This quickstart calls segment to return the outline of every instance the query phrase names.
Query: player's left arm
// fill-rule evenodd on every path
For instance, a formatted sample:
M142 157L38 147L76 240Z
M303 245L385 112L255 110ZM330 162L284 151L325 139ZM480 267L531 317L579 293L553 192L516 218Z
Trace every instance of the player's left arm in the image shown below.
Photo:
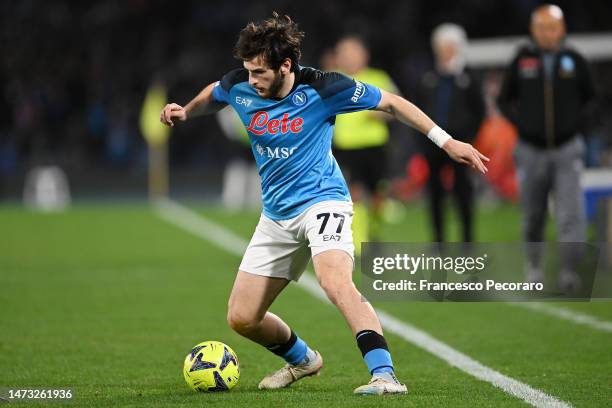
M401 94L397 86L389 76L385 74L379 81L381 83L370 83L375 86L376 86L380 89L396 95L401 96ZM391 115L386 112L379 110L370 110L369 113L375 118L379 120L387 122L393 119Z
M219 103L214 97L213 94L215 87L219 86L218 83L212 83L207 86L186 105L184 107L176 103L168 103L162 110L160 114L160 121L167 126L174 126L174 120L184 121L192 117L208 114L215 113L227 105L223 103Z
M416 106L402 97L386 91L381 90L381 99L375 110L386 112L390 114L398 120L414 128L427 136L450 156L454 160L461 163L469 165L473 168L483 173L487 173L487 169L483 161L489 161L489 159L468 143L464 143L454 139L438 126L423 112Z

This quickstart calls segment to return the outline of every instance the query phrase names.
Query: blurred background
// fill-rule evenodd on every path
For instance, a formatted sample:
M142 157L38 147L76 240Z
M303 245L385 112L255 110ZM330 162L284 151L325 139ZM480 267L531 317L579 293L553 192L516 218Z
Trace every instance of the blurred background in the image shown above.
M273 9L293 16L307 35L303 45L303 65L320 67L322 55L345 34L357 34L366 40L371 52L370 66L385 69L405 97L415 98L421 76L434 66L429 36L438 23L453 22L464 26L475 53L469 53L468 64L483 77L483 99L487 101L516 47L515 36L527 36L530 13L540 2L532 0L395 1L381 2L366 1L250 2L183 1L178 5L146 0L84 2L47 0L0 3L3 52L0 74L0 200L21 200L28 171L39 166L56 165L65 172L73 198L137 198L146 196L147 150L138 121L148 87L157 79L165 85L168 99L184 105L205 85L220 78L227 71L240 65L231 52L239 30L249 21L267 18ZM215 200L221 196L224 167L231 158L245 155L243 145L225 137L215 117L204 117L174 128L169 142L170 192ZM597 88L598 115L588 129L587 167L612 166L610 151L612 140L612 55L603 52L588 58ZM608 1L583 1L561 1L570 34L605 35L612 31ZM407 127L391 124L391 154L388 177L406 181L408 163L415 147ZM487 182L478 188L493 191L487 198L516 199L513 186L487 187ZM419 183L403 191L405 198L418 197ZM501 38L504 45L492 54L486 44Z
M0 1L0 227L0 297L0 386L74 387L80 406L168 406L182 403L202 406L202 394L191 394L182 380L179 365L193 344L215 338L233 346L245 371L236 393L207 396L225 406L249 402L250 406L350 406L370 406L341 394L366 379L356 370L346 370L347 364L363 364L340 315L293 284L274 306L326 355L326 380L306 383L288 393L257 394L257 382L276 361L272 354L232 332L226 324L226 300L243 250L259 219L259 182L245 134L229 111L180 123L169 132L159 124L159 113L167 100L184 105L205 86L242 64L231 56L239 31L250 21L265 19L274 11L292 16L306 34L302 49L302 65L335 69L340 65L337 43L346 35L357 35L369 50L371 74L385 83L440 118L431 105L436 69L431 34L442 22L462 25L469 39L465 55L473 90L469 100L447 108L447 116L472 111L475 125L470 134L458 133L492 158L487 176L449 166L427 138L392 120L388 124L387 157L362 168L366 176L382 170L384 196L362 216L363 238L395 242L470 241L496 243L529 241L604 242L600 286L609 292L592 292L593 299L610 299L612 283L612 79L612 10L609 0L561 1L571 44L587 59L596 93L580 130L586 143L576 166L567 162L583 178L573 197L585 198L588 229L581 219L547 223L544 237L529 235L513 154L519 133L501 114L497 102L505 70L520 45L528 40L531 12L542 3L534 0L434 0L178 1L115 0L103 1ZM612 329L612 302L529 303L379 302L374 306L427 332L481 362L577 406L609 406L612 365L609 336ZM409 397L419 406L521 406L523 402L469 376L397 337L392 338L395 362L416 392ZM543 271L526 264L525 278L570 288L577 285L571 274L557 276L561 257L548 253ZM539 235L544 219L552 220L560 203L571 205L573 195L545 191L535 188L535 204L541 206L532 223ZM153 207L148 206L149 189L177 200ZM470 88L462 76L457 76L455 93ZM385 406L405 406L404 400L388 400ZM432 190L431 176L434 166L439 170ZM561 64L565 75L575 65ZM534 61L525 61L526 75ZM584 258L565 251L574 260Z

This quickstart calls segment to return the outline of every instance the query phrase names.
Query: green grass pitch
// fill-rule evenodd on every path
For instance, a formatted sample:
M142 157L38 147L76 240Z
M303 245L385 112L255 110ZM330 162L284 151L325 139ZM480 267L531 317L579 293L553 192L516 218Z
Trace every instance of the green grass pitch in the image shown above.
M37 214L6 205L0 209L0 387L72 388L76 396L69 406L152 406L167 407L238 406L261 407L296 406L304 407L525 406L524 402L472 377L391 334L387 336L400 379L409 385L410 394L381 398L352 396L352 389L370 379L354 341L338 311L291 284L271 309L282 317L310 344L321 351L326 363L320 377L305 379L289 389L273 392L259 392L256 385L263 376L284 363L269 352L231 332L225 321L226 301L240 259L165 222L145 205L78 205L64 214ZM384 302L374 306L412 324L489 367L578 407L608 406L612 400L612 334L509 305L489 303L416 303ZM181 372L183 358L194 344L206 340L220 340L230 345L239 356L242 369L240 383L232 392L213 394L196 393L187 388ZM477 219L477 237L483 241L513 242L519 237L520 226L517 210L510 206L481 210ZM426 220L421 207L409 207L402 223L384 226L388 240L416 242L428 239ZM257 221L258 213L230 214L222 209L195 207L206 216L248 240ZM568 303L564 307L612 321L612 302ZM451 234L457 235L456 219L451 220ZM37 406L32 401L12 405Z

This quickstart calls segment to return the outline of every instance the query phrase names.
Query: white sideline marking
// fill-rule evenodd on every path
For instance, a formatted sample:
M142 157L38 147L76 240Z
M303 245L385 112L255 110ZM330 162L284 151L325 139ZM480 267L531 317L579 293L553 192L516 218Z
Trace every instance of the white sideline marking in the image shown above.
M524 303L510 303L513 305L522 307L562 319L570 321L574 323L583 325L606 332L612 332L612 322L601 320L595 317L568 309L567 308L539 303L526 302Z
M520 399L536 407L571 407L571 405L519 381L504 375L482 364L408 323L399 320L383 311L377 310L378 316L385 330L398 336L418 347L427 351L457 368L483 381L487 382ZM206 219L202 216L179 204L167 199L156 201L155 207L159 216L170 223L183 229L237 256L242 256L247 246L248 242L221 226ZM297 285L324 302L329 302L326 295L312 276L304 274Z

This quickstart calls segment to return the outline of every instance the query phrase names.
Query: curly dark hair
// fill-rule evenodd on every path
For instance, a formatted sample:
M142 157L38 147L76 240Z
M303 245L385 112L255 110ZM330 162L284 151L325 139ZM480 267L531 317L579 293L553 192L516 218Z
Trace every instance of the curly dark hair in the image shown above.
M248 23L241 31L237 42L234 49L234 56L243 61L248 61L258 56L262 57L264 62L273 70L278 70L285 59L290 59L292 64L291 71L297 70L301 54L300 48L304 33L298 29L297 25L289 16L285 15L281 17L278 13L273 12L272 17L263 21L255 23L253 22Z

